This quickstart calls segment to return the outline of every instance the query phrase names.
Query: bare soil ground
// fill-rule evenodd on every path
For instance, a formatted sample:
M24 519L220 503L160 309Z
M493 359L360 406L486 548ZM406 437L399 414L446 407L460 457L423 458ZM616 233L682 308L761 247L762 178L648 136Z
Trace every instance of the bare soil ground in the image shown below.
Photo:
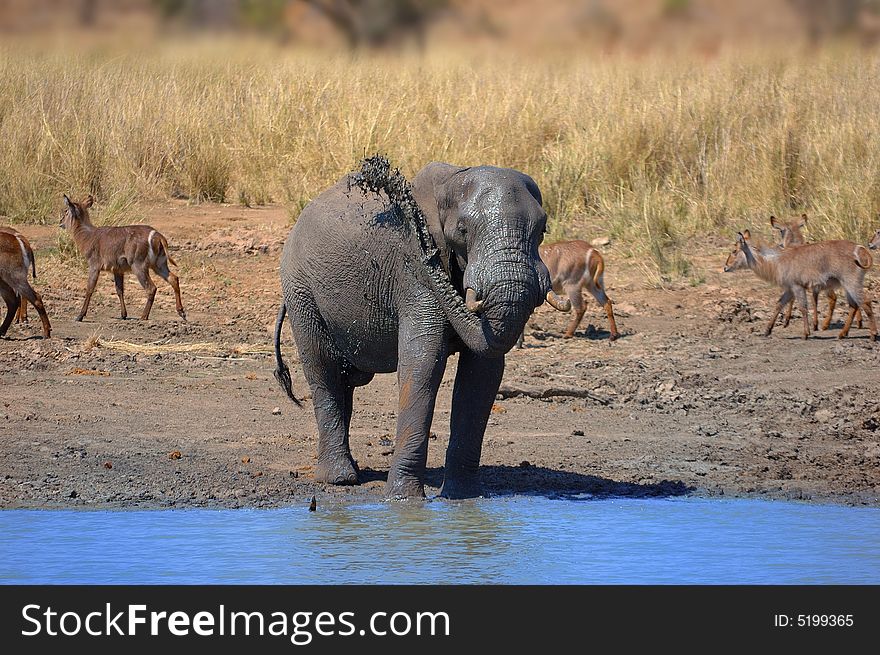
M73 322L86 284L84 264L57 251L57 227L24 227L37 250L38 282L53 323L53 339L40 341L35 312L29 326L14 326L0 346L0 507L88 507L275 506L306 502L315 493L321 503L379 499L392 452L397 404L396 377L384 374L357 391L351 448L362 470L363 484L346 488L320 486L311 479L318 435L310 405L301 411L287 401L272 379L271 334L279 296L277 261L291 221L283 209L172 203L150 207L147 220L169 238L179 269L190 323L178 320L170 288L162 282L150 322L120 321L112 279L103 276L85 323ZM502 396L524 391L543 397L500 397L493 410L483 452L483 477L488 493L645 495L750 495L880 505L880 344L869 343L866 330L854 330L850 339L838 342L835 329L803 343L797 325L759 336L777 292L747 273L724 274L719 271L730 244L722 239L701 245L693 260L705 283L662 290L648 288L637 266L607 248L607 280L624 337L611 344L601 309L592 303L576 339L560 338L568 317L544 306L531 320L524 349L509 354ZM429 495L441 484L455 362L453 356L440 393L429 453ZM291 338L284 346L298 392L308 397ZM134 279L126 279L129 314L138 317L144 296ZM868 279L874 293L878 291L876 271ZM133 353L120 341L140 345Z

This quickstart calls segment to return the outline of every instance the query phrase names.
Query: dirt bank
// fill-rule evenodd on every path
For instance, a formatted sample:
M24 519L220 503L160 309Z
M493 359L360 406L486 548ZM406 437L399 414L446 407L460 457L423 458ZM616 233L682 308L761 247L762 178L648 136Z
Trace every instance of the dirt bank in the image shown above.
M288 402L274 383L269 349L278 296L277 263L289 220L284 210L167 203L150 208L148 221L167 235L178 260L189 324L176 318L170 288L161 284L150 322L121 321L111 278L102 278L85 323L73 322L86 280L83 265L56 253L57 227L25 227L37 250L40 288L53 321L53 340L36 340L38 321L11 329L8 340L0 340L0 507L67 507L274 506L305 502L315 493L321 501L379 499L390 460L397 405L395 376L385 374L357 392L351 445L366 482L355 488L327 488L312 481L317 433L310 405L301 411ZM524 348L509 355L503 396L494 407L483 452L483 478L490 493L649 495L750 495L880 505L880 345L869 344L866 330L853 330L853 338L838 343L835 329L805 343L794 325L766 339L758 335L776 292L746 273L724 275L719 271L729 243L703 243L694 264L705 273L705 283L666 290L646 289L637 267L608 248L607 280L625 337L610 344L600 308L592 304L577 339L560 339L566 317L544 307L533 317ZM440 391L429 455L429 493L438 490L447 437L454 358ZM126 289L130 315L139 315L144 295L131 278ZM290 340L285 348L298 392L307 393ZM126 344L159 344L159 349L128 351ZM876 294L877 272L868 278Z

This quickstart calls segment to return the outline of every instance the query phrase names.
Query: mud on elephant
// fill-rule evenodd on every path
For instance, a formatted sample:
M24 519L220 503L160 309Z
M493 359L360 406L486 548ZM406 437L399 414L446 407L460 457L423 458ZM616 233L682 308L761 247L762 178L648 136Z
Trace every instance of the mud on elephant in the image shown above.
M276 324L275 341L278 380L293 400L289 373L280 353L281 328L288 314L306 379L310 385L319 434L316 479L332 484L355 484L359 471L348 446L354 387L366 385L376 373L398 372L399 400L396 443L385 495L395 498L422 496L428 442L437 392L450 354L459 353L452 403L450 436L441 495L449 498L479 495L478 469L485 426L504 371L504 356L515 343L532 311L551 293L548 273L537 252L547 223L539 189L529 176L514 170L486 166L467 168L432 162L417 174L411 185L380 156L365 160L360 172L347 175L304 208L284 245L281 266L282 303Z

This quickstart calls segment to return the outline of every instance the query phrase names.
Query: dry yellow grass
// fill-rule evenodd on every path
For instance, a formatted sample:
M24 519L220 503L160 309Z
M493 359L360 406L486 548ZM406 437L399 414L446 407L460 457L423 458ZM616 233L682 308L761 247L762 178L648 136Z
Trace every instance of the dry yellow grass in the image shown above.
M687 273L686 242L691 236L764 223L769 213L809 212L813 237L867 238L880 208L880 82L877 58L860 51L831 51L797 57L767 54L713 61L600 59L574 53L568 58L467 57L438 51L420 58L350 57L264 49L235 52L226 44L194 46L159 46L136 53L108 51L38 53L21 45L0 49L0 213L15 222L55 221L60 192L91 193L125 217L139 200L181 194L197 200L288 204L294 217L303 205L367 154L383 151L409 175L431 160L516 167L532 175L541 187L551 219L551 237L572 236L583 230L610 234L625 252L637 253L658 279Z

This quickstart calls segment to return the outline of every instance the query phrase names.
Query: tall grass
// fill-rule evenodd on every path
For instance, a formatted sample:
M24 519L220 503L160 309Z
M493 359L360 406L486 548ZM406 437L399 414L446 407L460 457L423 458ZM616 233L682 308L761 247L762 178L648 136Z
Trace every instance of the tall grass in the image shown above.
M516 167L534 176L544 194L553 237L608 233L627 249L646 255L660 275L686 275L685 245L692 236L765 222L769 213L809 212L815 236L865 239L880 207L880 67L877 59L862 52L828 52L799 57L764 54L699 63L681 60L599 60L577 55L539 59L476 59L438 52L421 58L351 57L275 51L233 53L224 45L196 47L167 46L140 53L35 52L6 46L0 53L0 213L16 223L54 221L61 192L140 200L172 196L250 204L284 202L293 213L367 154L383 151L409 175L431 160Z

